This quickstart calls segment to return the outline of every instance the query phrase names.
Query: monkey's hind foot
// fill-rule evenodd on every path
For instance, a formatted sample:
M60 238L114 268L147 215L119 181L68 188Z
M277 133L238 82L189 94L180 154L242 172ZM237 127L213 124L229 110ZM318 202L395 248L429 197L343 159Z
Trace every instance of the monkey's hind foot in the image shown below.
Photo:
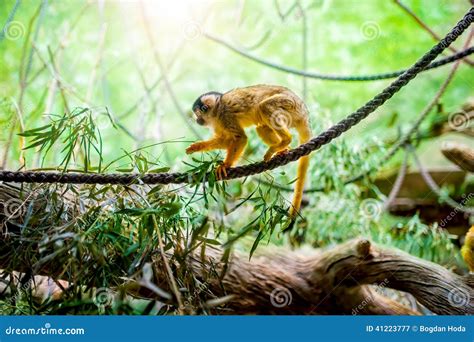
M272 151L267 151L264 156L263 159L265 161L267 161L271 159L274 154L274 152Z
M287 153L291 150L288 148L284 148L286 149L283 149L275 153L275 155L282 155Z
M223 180L226 176L227 178L227 170L228 166L225 164L221 164L217 166L215 170L216 179L219 180Z
M285 148L279 151L275 152L269 150L264 156L264 161L267 161L271 159L272 157L284 154L288 152L289 150L289 148Z

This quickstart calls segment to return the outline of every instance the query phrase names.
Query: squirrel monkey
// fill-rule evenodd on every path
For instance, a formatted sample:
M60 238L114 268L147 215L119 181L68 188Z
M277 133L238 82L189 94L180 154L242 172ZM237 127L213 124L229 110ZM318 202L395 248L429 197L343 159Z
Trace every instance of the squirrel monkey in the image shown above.
M265 144L269 146L263 158L266 162L275 155L287 152L292 139L289 129L294 127L298 132L300 144L307 142L311 136L307 108L302 100L290 90L284 87L267 85L256 85L231 90L223 94L212 91L199 96L192 106L198 124L212 127L215 135L210 140L195 142L186 149L186 153L189 154L200 151L207 151L217 149L226 149L226 156L224 162L216 168L216 175L219 180L228 175L226 169L232 167L242 154L247 142L247 137L243 128L255 125L258 134ZM300 208L305 180L310 158L304 155L299 161L293 201L290 210L290 217L295 218Z
M469 230L466 235L464 244L461 250L461 253L463 258L467 264L470 272L474 274L474 224Z

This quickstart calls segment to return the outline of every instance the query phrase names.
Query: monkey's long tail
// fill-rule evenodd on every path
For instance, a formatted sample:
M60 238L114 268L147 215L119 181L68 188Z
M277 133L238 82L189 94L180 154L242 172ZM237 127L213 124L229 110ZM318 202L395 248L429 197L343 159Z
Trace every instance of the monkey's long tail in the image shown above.
M309 166L309 156L305 156L300 158L297 169L297 179L295 185L294 195L292 203L292 207L290 209L290 217L294 220L298 214L301 204L303 194L307 171ZM299 136L299 143L300 145L310 140L311 136L311 131L308 123L305 121L295 127Z
M474 225L473 225L466 234L464 246L462 247L461 252L462 256L469 268L470 272L470 273L474 273Z

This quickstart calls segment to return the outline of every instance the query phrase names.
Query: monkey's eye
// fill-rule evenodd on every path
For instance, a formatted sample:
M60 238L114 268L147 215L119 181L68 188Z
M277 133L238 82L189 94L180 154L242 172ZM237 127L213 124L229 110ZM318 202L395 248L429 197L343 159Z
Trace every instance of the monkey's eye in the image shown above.
M202 107L200 108L202 112L205 112L210 108L206 105L202 105L204 106L200 106Z

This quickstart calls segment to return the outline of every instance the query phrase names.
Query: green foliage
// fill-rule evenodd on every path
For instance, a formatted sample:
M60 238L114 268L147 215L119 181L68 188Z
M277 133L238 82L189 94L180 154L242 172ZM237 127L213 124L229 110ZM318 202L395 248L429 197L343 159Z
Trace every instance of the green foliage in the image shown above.
M43 154L43 161L51 149L56 143L60 143L63 147L59 154L65 155L59 164L66 171L73 157L74 153L77 149L81 150L83 157L84 172L96 169L100 172L102 171L102 140L98 129L92 116L92 111L86 108L78 108L71 112L61 116L57 115L52 115L52 119L50 123L40 127L25 131L18 135L29 138L32 142L24 149L29 149L37 147ZM94 156L99 160L97 168L91 168L91 161ZM113 123L109 113L106 110L106 114L111 123Z

